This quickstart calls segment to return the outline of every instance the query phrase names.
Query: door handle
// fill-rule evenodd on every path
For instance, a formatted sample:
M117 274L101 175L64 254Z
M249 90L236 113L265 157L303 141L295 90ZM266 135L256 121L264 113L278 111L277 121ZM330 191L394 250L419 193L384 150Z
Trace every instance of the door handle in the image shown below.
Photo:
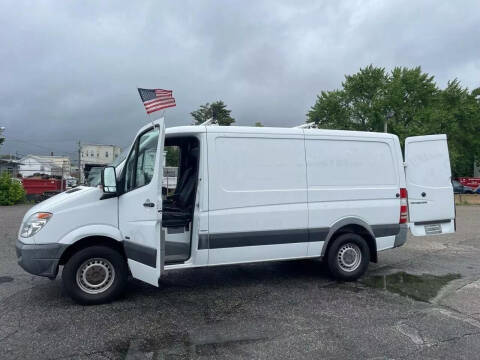
M154 207L155 205L154 203L150 202L147 200L144 204L143 202L143 206L146 207Z
M425 191L424 193L423 191L421 194L422 197L425 197L426 195Z

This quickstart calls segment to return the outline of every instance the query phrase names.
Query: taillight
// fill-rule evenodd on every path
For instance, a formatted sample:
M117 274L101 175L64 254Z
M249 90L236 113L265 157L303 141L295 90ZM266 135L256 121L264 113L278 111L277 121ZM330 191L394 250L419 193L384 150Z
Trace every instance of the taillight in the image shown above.
M407 196L407 192L406 188L400 188L400 214L399 223L402 224L407 223L408 219L408 215Z

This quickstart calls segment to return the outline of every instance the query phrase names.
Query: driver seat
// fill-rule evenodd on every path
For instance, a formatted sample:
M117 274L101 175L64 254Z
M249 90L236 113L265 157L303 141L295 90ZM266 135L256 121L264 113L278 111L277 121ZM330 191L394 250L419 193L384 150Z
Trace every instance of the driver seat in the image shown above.
M188 225L193 216L193 207L198 174L197 168L199 152L199 148L197 147L192 149L189 155L191 159L192 165L184 172L190 175L184 179L183 186L171 201L164 202L164 205L162 219L162 225L165 227L180 227Z

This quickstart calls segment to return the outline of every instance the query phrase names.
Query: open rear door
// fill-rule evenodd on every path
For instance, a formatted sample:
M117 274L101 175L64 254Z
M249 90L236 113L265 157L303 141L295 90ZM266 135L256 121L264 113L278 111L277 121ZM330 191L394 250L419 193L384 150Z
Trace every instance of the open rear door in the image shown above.
M162 215L162 196L163 158L164 138L165 130L163 118L154 122L154 126L150 124L140 130L124 166L123 171L123 185L122 194L119 198L119 227L123 236L123 243L129 267L133 277L158 287L158 280L163 269L164 255L162 250L164 241L161 229Z
M409 226L413 235L418 236L451 233L455 232L455 208L453 190L451 182L451 172L446 135L431 135L427 136L408 137L405 142L406 182L408 194Z

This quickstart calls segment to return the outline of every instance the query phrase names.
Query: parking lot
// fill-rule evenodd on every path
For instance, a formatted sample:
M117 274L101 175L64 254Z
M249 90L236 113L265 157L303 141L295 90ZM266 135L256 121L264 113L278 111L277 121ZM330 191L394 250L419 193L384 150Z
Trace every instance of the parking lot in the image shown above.
M372 263L365 277L357 283L338 283L331 280L320 262L311 260L253 264L170 272L161 279L159 289L131 279L126 297L112 304L89 307L78 306L63 294L60 278L53 281L27 274L17 265L14 245L21 218L29 206L0 207L0 359L160 359L208 358L283 359L357 358L376 359L428 358L465 359L480 358L480 206L457 206L457 233L453 236L414 238L410 236L404 247L380 253L378 265Z

